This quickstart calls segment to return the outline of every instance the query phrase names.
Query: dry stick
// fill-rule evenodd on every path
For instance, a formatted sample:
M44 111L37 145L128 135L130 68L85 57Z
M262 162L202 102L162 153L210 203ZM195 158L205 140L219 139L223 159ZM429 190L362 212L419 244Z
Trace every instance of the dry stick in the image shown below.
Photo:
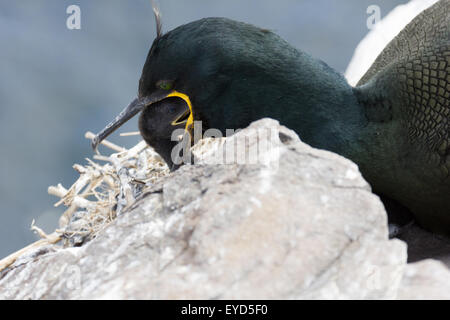
M112 161L110 157L108 156L99 155L95 155L94 154L93 159L107 162L111 162Z
M122 152L126 151L126 149L108 141L106 140L104 140L100 143L111 149L118 152ZM95 136L95 134L89 131L85 133L85 138L92 140Z
M118 173L121 185L121 189L120 190L122 194L124 199L126 200L126 204L125 207L131 205L135 200L130 183L131 178L128 173L128 170L124 167L123 169L122 167Z
M71 204L63 216L67 216L74 212L78 207L89 208L95 208L95 203L82 197L90 191L88 189L80 195L76 195L86 186L87 182L91 182L87 189L93 188L96 183L93 184L86 176L91 176L91 178L98 178L99 171L103 171L98 165L94 166L94 172L86 172L90 171L81 165L74 165L74 169L80 173L81 177L73 184L69 190L65 188L60 184L48 187L48 193L62 198L56 205L64 201L64 198L67 198L69 192L75 193L71 197L72 199ZM11 254L0 261L0 272L15 262L19 257L35 248L50 244L54 244L58 242L62 239L60 232L56 231L49 235L34 225L34 220L31 229L35 231L43 238ZM124 195L129 205L133 198L130 186L126 181L130 178L123 172L120 176L117 170L121 168L120 162L136 156L146 148L146 142L142 141L131 149L129 154L125 155L125 159L113 159L105 157L100 160L107 159L113 163L125 190ZM126 152L128 150L103 139L102 144L111 149L118 152ZM86 132L85 137L92 140L96 135L91 132ZM115 184L112 181L105 179L110 186ZM130 132L124 136L132 135ZM111 196L110 192L110 201L112 201Z
M113 179L110 175L105 175L104 179L102 180L107 183L110 188L115 188L116 186L114 181L114 177Z
M87 208L91 208L95 206L95 203L82 197L77 195L78 196L73 196L73 198L70 204L74 204L78 207ZM48 192L50 195L54 195L60 197L64 198L67 194L67 191L59 184L57 187L53 186L48 187ZM55 204L55 206L60 204L61 200L59 202Z
M101 172L103 172L106 170L103 167L98 164L94 162L90 159L89 158L85 158L85 159L90 165L96 169Z
M134 131L136 132L130 132L120 133L120 136L126 137L127 136L133 136L140 135L140 132L138 131Z
M66 201L70 198L78 196L79 192L85 188L91 180L92 179L92 175L88 173L82 173L78 179L71 187L69 190L68 195L67 193L64 197L64 201Z
M46 238L42 239L39 240L12 254L1 260L0 261L0 272L7 268L8 267L12 264L22 255L35 248L37 248L45 245L52 244L56 243L61 240L61 236L59 233L55 232L51 234L46 236Z
M87 170L84 166L77 164L75 164L72 166L75 171L76 171L80 174L86 173L87 171Z
M126 159L134 158L135 157L148 147L147 143L146 142L142 140L136 145L130 149L128 151L125 157L122 161Z
M49 186L48 189L48 194L56 196L60 198L64 197L67 194L68 190L63 187L61 183L59 183L56 187L54 186Z
M31 230L36 232L39 236L40 238L44 239L48 239L48 235L40 228L36 226L35 225L35 221L33 218L31 226Z
M62 228L68 225L70 218L73 214L78 208L75 204L72 204L68 209L64 211L64 212L59 219L59 227Z

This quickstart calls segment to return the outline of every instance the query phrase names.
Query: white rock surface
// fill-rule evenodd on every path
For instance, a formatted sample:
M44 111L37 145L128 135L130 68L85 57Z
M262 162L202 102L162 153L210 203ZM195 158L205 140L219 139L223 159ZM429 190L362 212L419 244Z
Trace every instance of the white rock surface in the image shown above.
M397 297L400 299L418 299L422 300L427 299L450 299L450 273L448 268L441 262L435 260L427 259L416 263L408 264L405 271Z
M238 155L264 149L262 164L201 164L185 166L161 180L130 209L122 214L96 238L81 247L64 249L53 246L22 259L0 274L0 299L286 299L388 299L414 297L429 291L431 298L447 297L448 282L440 283L438 279L448 279L450 272L441 265L406 265L406 244L399 240L388 240L386 215L383 205L351 161L330 152L314 149L300 141L296 135L273 120L263 119L228 139L204 144L202 148L231 151L235 145ZM251 139L259 131L271 133L271 138ZM197 154L209 153L198 146ZM208 156L217 157L218 151ZM206 156L202 163L209 163Z

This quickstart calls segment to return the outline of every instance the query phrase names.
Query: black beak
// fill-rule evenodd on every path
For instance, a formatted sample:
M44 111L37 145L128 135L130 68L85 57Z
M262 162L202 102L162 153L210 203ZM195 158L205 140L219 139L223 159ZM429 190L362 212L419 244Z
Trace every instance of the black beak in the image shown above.
M92 139L91 145L94 151L97 152L97 148L100 143L122 125L134 116L141 111L147 106L164 98L164 96L160 97L158 94L158 97L152 96L134 99L125 109L121 111L119 115L111 122L100 132Z

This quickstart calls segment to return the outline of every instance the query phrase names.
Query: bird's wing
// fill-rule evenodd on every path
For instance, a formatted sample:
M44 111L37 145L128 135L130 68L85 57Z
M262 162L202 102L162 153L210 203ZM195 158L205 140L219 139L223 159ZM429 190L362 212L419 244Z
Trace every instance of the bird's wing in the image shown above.
M376 23L370 32L360 41L355 50L352 58L345 72L345 76L351 86L355 86L361 78L373 64L378 56L391 41L420 13L440 0L411 0L407 3L398 5L384 17Z
M355 90L359 99L373 115L384 120L390 117L400 121L408 136L407 138L412 146L420 147L429 162L436 164L435 168L439 167L440 175L448 179L450 184L450 48L449 28L450 20L450 0L441 0L423 12L407 25L388 45L378 57L373 65L360 80Z

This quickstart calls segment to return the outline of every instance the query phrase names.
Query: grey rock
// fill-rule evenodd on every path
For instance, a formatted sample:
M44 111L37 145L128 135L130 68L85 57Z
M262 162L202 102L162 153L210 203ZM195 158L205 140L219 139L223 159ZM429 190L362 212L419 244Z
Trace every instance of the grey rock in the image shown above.
M442 262L430 259L426 259L419 262L408 264L405 270L397 298L401 299L450 299L450 274L449 270Z
M351 161L330 152L315 149L301 142L294 132L269 119L262 119L227 139L210 140L194 147L199 161L194 165L185 165L169 176L161 179L127 211L120 215L94 239L77 248L54 249L25 263L14 264L0 275L0 299L294 299L391 299L408 296L407 291L427 288L426 280L416 285L420 267L406 265L406 245L401 240L388 240L387 219L383 205ZM249 157L258 150L264 150L253 164L241 164L238 160L246 152ZM442 277L448 277L450 273L444 266L423 268L426 273L437 267ZM435 298L441 295L434 278L430 291ZM258 135L258 131L271 132L267 137ZM218 164L225 157L234 161Z

